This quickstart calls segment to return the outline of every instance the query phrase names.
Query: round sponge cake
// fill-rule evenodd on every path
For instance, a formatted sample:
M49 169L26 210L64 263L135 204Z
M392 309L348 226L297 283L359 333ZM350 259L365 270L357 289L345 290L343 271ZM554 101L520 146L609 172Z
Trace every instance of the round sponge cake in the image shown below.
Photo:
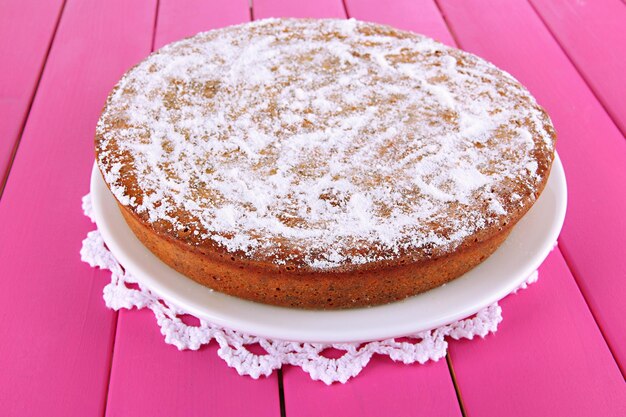
M225 293L264 303L305 308L343 308L387 303L434 288L462 274L489 256L503 241L517 221L527 212L545 186L554 155L555 133L547 114L513 77L480 58L413 33L355 20L268 19L199 34L160 49L126 73L110 94L96 130L96 161L129 226L143 243L164 262L199 283Z

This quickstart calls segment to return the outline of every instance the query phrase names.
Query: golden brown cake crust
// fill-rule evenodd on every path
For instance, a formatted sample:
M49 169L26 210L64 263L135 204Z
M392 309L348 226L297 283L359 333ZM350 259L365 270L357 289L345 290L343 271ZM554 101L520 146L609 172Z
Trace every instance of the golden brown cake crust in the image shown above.
M138 219L136 215L120 205L121 212L134 233L145 246L169 266L201 284L224 293L253 301L287 307L311 309L342 309L378 305L400 300L442 285L470 270L493 253L506 238L513 227L509 225L499 233L483 241L461 248L457 251L437 259L427 260L390 267L379 267L368 270L347 272L309 272L272 268L272 265L247 264L226 255L193 251L187 246L166 236L160 236Z
M490 255L508 235L514 224L527 212L545 186L553 158L555 134L547 114L516 80L481 59L414 34L379 25L353 21L274 19L208 32L163 48L128 72L109 96L96 133L97 163L125 218L137 237L164 262L203 285L233 295L265 303L306 308L342 308L386 303L434 288L464 273Z

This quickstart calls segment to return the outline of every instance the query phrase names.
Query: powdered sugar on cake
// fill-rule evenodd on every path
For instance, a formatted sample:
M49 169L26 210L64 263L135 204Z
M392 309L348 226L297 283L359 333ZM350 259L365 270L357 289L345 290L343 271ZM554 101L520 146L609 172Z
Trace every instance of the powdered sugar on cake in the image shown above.
M550 164L554 143L550 122L529 93L507 74L484 61L421 36L352 20L281 20L271 19L200 34L161 49L126 74L110 97L97 129L98 163L117 201L175 236L196 245L217 244L235 254L253 259L318 269L330 269L391 259L410 253L451 251L478 231L501 221L509 211L530 203Z

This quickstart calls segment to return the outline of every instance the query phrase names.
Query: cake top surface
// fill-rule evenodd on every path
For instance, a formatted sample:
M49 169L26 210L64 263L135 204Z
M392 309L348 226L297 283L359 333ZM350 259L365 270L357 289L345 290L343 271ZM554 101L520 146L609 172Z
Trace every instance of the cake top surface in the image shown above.
M452 251L482 230L500 225L514 213L532 204L552 163L555 136L549 118L526 89L511 76L483 60L420 35L353 20L268 19L199 34L164 47L130 70L113 90L97 126L96 141L97 162L114 197L157 231L199 248L209 248L252 260L315 270L346 268L409 256L416 259Z

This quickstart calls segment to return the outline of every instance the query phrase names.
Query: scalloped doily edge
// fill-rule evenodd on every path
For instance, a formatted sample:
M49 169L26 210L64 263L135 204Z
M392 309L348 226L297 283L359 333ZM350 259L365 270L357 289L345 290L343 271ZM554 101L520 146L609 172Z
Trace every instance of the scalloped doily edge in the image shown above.
M220 346L216 354L241 375L246 375L256 379L262 376L268 376L284 365L298 366L314 380L320 380L327 384L338 382L344 383L359 374L367 365L374 354L389 356L393 361L408 364L439 360L447 354L447 338L464 339L483 338L490 333L496 332L502 320L502 310L498 303L494 303L468 318L431 330L402 337L364 343L324 344L292 342L268 339L225 328L199 319L197 325L186 324L182 317L191 315L153 293L128 273L107 248L98 229L88 233L82 244L80 252L82 260L92 266L111 271L111 282L104 287L103 296L106 306L114 310L127 309L151 309L166 343L175 346L180 350L197 350L214 340ZM82 204L84 214L94 221L90 194L83 197ZM513 293L537 281L539 275L536 270ZM324 352L331 348L340 351L341 356L337 358L326 357ZM267 353L259 355L246 347L259 346Z

